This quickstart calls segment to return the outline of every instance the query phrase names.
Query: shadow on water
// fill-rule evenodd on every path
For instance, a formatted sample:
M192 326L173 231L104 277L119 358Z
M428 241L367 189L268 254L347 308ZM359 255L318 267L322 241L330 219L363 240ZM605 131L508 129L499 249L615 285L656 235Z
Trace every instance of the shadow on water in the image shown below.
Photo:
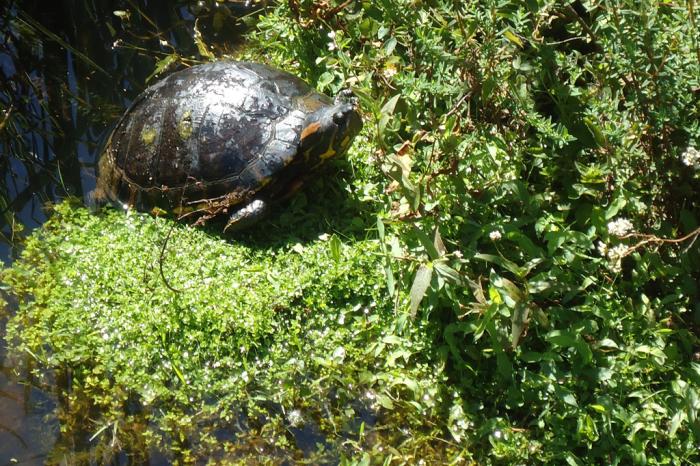
M161 2L138 2L131 0L103 0L11 1L0 4L0 261L10 264L21 248L23 238L46 220L45 204L70 196L82 197L93 189L95 160L102 142L121 113L144 87L159 60L176 53L183 62L194 62L201 58L192 38L196 27L218 54L231 52L240 44L244 23L240 18L251 13L249 2L183 1L168 2L169 8L162 8ZM0 344L0 464L37 464L65 462L72 463L105 464L105 457L76 457L75 453L89 444L89 435L83 441L84 445L75 444L75 438L62 439L55 408L68 401L60 399L60 392L70 392L70 375L60 380L31 380L28 367L7 366L5 341ZM0 309L0 337L4 337L8 316L14 306L11 301L6 310ZM130 456L123 454L106 461L112 464L134 464ZM146 456L149 464L167 464L166 460L155 453Z

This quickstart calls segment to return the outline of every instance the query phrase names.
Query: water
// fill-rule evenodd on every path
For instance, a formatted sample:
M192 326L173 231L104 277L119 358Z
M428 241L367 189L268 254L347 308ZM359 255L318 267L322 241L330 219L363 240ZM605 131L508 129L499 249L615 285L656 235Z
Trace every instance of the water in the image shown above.
M9 265L21 251L22 239L46 220L45 204L70 196L83 197L95 187L94 164L102 143L114 123L133 97L139 93L158 60L176 50L181 56L196 57L197 49L192 40L195 18L207 42L224 53L239 43L243 25L236 17L249 12L243 2L230 2L221 7L213 0L204 2L172 1L167 9L153 2L93 0L89 2L68 0L49 2L37 1L11 2L0 7L0 260ZM4 337L8 314L0 314L0 460L0 464L39 464L57 462L102 464L104 458L76 456L83 446L61 436L59 422L55 417L56 407L67 401L59 398L57 387L70 388L70 373L62 380L33 380L27 371L28 359L19 364L7 360ZM147 464L166 464L166 460L155 453L147 456ZM131 464L130 457L124 455L109 459L112 464Z

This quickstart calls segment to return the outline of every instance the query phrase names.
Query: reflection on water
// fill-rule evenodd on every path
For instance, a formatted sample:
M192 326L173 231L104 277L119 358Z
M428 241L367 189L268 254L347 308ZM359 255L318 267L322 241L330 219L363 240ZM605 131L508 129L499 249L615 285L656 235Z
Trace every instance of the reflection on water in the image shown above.
M132 98L142 90L157 61L173 53L196 60L199 56L192 39L196 21L208 44L216 45L218 53L229 52L239 41L243 23L237 18L250 12L249 2L184 1L168 2L168 9L158 2L148 2L95 0L88 2L71 0L10 2L0 4L0 260L8 265L21 249L22 238L46 220L44 204L69 196L82 197L94 187L94 163L102 140ZM4 337L8 314L0 310L0 439L0 464L43 464L47 462L83 462L102 464L102 459L93 457L79 459L73 456L80 447L74 438L62 439L54 412L57 405L67 401L57 399L54 380L29 380L27 368L7 367ZM109 460L118 464L132 463L127 456ZM151 455L149 464L163 464L163 460ZM69 388L69 374L62 383Z

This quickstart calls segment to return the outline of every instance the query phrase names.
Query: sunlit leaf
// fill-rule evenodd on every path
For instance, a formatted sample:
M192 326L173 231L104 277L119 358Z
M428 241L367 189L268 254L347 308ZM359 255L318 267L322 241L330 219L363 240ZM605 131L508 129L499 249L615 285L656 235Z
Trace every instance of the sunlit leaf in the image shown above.
M478 253L473 256L478 259L479 259L499 265L519 277L524 277L523 269L516 264L509 260L505 258L498 256L487 254Z
M421 264L416 273L410 292L410 316L415 317L417 310L429 287L431 281L433 270L432 266L429 264Z
M433 263L436 273L442 278L449 283L457 285L461 283L461 279L460 275L456 270L449 266L445 263L441 261L438 261Z
M383 106L380 111L381 115L384 115L389 116L393 115L396 105L398 101L401 96L401 94L396 94L396 95L389 99Z
M522 49L524 45L521 39L514 33L510 30L508 29L504 31L504 35L508 40L516 45Z
M342 254L341 252L342 244L341 240L339 239L337 235L333 235L329 241L329 245L331 256L334 261L338 262L341 260Z
M193 29L193 39L200 55L205 58L211 60L215 60L215 55L210 51L208 46L205 42L201 33L198 28L198 21L195 22Z
M442 256L436 247L434 242L427 233L426 233L418 227L414 225L413 231L419 240L431 260L437 260Z
M153 78L158 76L162 73L170 68L174 63L178 62L180 58L177 53L173 53L166 56L157 62L154 70L146 79L146 83L150 82Z

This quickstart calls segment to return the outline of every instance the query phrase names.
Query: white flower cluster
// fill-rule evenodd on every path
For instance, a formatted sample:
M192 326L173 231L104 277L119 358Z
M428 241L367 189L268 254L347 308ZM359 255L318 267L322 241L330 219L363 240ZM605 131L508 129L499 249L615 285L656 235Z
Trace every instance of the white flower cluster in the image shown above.
M693 146L689 146L686 150L681 157L683 163L687 166L695 168L700 170L700 151Z
M489 232L489 238L493 241L497 241L501 239L502 237L502 235L500 231L496 230Z
M619 218L619 219L612 221L607 224L608 233L614 236L621 237L634 230L631 222L627 219L623 218Z
M609 268L614 272L621 272L621 262L623 258L628 254L629 249L626 245L622 244L609 248L608 245L601 241L599 241L597 245L597 249L601 255L608 258L609 262Z
M609 249L607 254L610 262L610 267L613 272L621 272L621 264L622 258L626 255L628 251L628 247L624 244L620 244L610 249Z

